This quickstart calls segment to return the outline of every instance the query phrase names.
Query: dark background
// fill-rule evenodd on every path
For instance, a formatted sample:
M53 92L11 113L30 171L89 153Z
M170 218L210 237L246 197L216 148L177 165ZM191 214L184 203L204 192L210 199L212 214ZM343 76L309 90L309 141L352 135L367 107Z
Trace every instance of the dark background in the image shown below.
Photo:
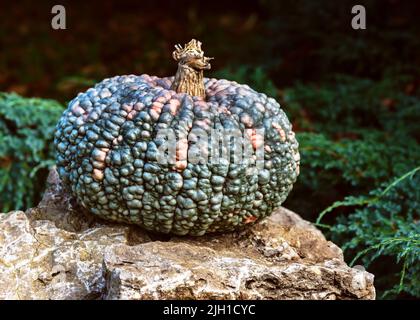
M332 1L289 0L275 1L37 1L0 1L0 206L3 210L24 209L36 204L42 194L47 169L53 162L52 137L56 123L64 105L77 94L106 77L125 74L175 75L176 65L171 56L174 44L188 42L192 37L202 41L206 55L215 57L209 76L234 80L244 83L277 99L293 124L299 142L302 159L301 174L285 205L313 222L322 210L347 196L362 197L376 196L400 177L406 177L377 201L362 207L352 198L327 215L319 226L327 236L343 247L348 261L364 250L369 250L357 263L364 264L375 276L379 297L420 298L420 277L419 174L405 175L420 166L420 7L418 1L400 0ZM367 15L367 30L353 30L351 8L357 4L365 5ZM56 3L66 7L66 30L51 29L52 8ZM35 108L26 108L25 121L18 107L44 105L51 113L41 113ZM41 97L36 101L5 95L1 92L14 92L25 97ZM28 173L41 163L40 169L34 176ZM61 105L45 100L56 99Z
M390 67L397 67L401 64L420 66L419 25L419 7L417 1L401 0L359 1L307 1L297 0L275 1L147 1L22 1L2 1L0 27L0 90L16 92L32 96L52 97L64 102L73 97L77 86L118 74L145 73L163 76L174 74L176 67L171 55L174 43L185 43L194 37L202 41L207 54L214 57L213 72L245 65L263 68L277 88L281 89L298 81L318 81L335 73L341 73L378 78ZM356 4L364 4L367 12L367 30L352 30L351 25L351 7ZM67 30L53 30L50 23L53 16L51 9L54 4L65 5L67 16Z

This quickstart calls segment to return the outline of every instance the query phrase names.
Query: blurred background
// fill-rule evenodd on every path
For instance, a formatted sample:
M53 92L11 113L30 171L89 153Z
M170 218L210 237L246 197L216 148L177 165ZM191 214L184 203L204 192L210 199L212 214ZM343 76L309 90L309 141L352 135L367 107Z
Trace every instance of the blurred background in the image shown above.
M160 76L174 75L177 66L170 56L175 43L187 43L193 37L202 41L206 55L215 57L208 76L229 79L244 83L277 99L293 124L300 146L302 162L300 178L284 205L316 224L327 236L343 248L347 262L362 265L374 274L379 298L420 298L420 187L420 6L414 1L403 0L335 1L284 0L226 1L31 1L16 1L1 1L0 11L0 209L4 212L16 209L27 209L38 202L45 187L45 178L54 161L52 142L55 125L69 100L104 78L116 75L145 73ZM51 29L51 8L57 4L65 5L67 30ZM353 30L351 8L358 3L366 8L367 30Z

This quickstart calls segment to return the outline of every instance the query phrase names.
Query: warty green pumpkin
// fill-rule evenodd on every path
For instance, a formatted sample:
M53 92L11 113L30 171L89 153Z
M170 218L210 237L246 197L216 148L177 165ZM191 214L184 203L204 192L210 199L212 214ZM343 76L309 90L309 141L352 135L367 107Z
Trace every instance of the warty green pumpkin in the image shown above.
M267 216L285 200L299 174L299 159L298 145L290 123L286 115L275 100L244 85L231 81L203 77L203 70L210 69L210 58L205 57L199 41L193 40L183 47L177 45L172 57L178 62L178 70L175 77L161 78L144 74L139 76L134 75L118 76L104 80L72 100L63 114L57 126L54 141L57 152L57 168L64 185L68 187L82 206L101 218L135 224L151 231L168 234L200 236L207 233L232 231L254 223ZM193 161L189 151L195 147L208 149L206 155L211 154L220 142L206 144L192 133L198 130L212 136L210 132L226 132L239 131L248 139L243 148L251 151L240 162L224 157L215 161ZM169 141L158 133L163 130L172 130L177 141L169 143L175 150L173 161L161 162L159 148ZM238 144L229 140L226 145L232 148L226 153L230 156Z

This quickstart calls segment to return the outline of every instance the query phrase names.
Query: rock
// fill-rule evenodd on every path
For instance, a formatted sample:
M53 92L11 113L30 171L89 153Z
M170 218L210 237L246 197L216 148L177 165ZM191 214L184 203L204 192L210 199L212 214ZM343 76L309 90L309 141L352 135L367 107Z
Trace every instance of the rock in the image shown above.
M280 208L265 220L243 231L220 235L197 237L175 237L150 234L137 227L102 221L83 211L62 187L56 171L52 170L48 179L48 188L40 204L26 212L14 211L0 217L0 299L258 299L375 299L373 275L360 268L350 268L344 262L341 249L325 239L320 231L294 213L284 208Z

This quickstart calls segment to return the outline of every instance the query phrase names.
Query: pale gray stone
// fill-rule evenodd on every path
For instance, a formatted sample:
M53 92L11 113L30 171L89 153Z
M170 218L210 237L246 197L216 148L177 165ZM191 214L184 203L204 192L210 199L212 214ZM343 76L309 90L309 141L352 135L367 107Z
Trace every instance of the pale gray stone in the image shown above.
M320 231L291 211L281 208L261 222L243 231L219 235L196 237L168 237L152 235L137 227L107 222L98 219L80 209L63 189L56 171L52 170L48 180L49 186L40 204L26 212L14 211L0 216L0 299L229 299L375 299L373 275L360 268L349 268L344 261L341 249L331 242L327 241Z

